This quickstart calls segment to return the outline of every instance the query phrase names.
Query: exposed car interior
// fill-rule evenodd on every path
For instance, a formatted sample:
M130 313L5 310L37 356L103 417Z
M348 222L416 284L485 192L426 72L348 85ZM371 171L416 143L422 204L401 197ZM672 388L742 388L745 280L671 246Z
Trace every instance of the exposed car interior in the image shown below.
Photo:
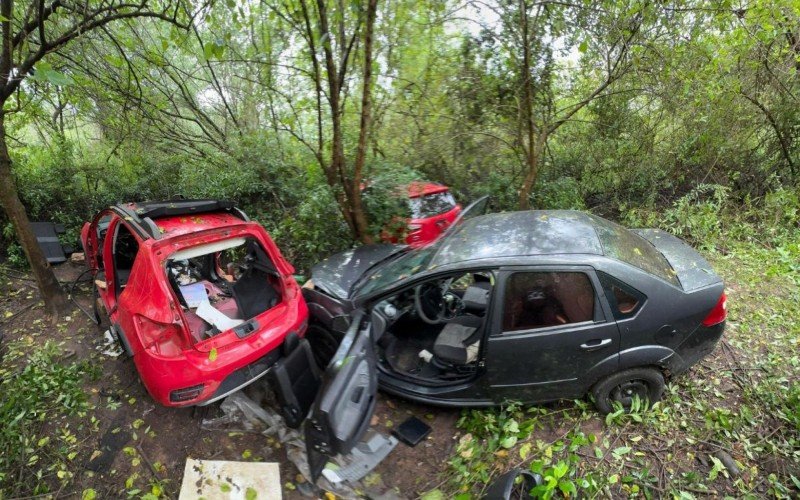
M227 240L186 248L171 255L166 266L167 277L182 307L193 342L199 342L221 333L273 308L281 302L280 275L266 253L253 238L233 238Z
M138 243L135 237L124 224L118 224L114 241L113 252L114 271L116 278L116 294L119 295L124 289L128 281L138 250Z
M446 382L470 377L476 370L481 341L485 330L494 283L494 275L490 272L471 272L429 281L381 301L372 309L386 324L378 341L382 362L393 371L412 378L432 382Z

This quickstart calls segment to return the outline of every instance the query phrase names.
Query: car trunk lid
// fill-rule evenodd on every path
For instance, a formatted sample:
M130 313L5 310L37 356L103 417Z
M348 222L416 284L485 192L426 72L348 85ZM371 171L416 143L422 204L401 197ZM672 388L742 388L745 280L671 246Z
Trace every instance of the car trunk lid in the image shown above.
M684 290L688 292L703 288L723 281L713 270L709 262L693 248L678 237L658 229L638 229L632 231L649 241L657 250L663 254L673 269Z

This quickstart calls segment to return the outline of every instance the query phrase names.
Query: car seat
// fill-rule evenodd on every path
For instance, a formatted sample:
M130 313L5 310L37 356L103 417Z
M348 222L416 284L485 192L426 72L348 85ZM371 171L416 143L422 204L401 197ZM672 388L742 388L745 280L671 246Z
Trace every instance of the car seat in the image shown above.
M479 281L468 287L463 296L464 314L457 316L448 322L437 337L433 347L433 352L437 359L453 364L460 365L468 364L477 358L479 343L482 333L482 328L486 311L488 307L491 285L489 281Z

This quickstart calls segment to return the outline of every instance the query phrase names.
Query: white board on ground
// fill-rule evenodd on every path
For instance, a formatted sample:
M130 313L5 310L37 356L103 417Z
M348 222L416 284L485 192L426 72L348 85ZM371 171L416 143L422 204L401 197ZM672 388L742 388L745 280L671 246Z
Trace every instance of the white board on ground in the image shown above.
M187 458L179 500L192 500L202 498L209 500L281 500L282 496L279 468L278 463L205 460Z

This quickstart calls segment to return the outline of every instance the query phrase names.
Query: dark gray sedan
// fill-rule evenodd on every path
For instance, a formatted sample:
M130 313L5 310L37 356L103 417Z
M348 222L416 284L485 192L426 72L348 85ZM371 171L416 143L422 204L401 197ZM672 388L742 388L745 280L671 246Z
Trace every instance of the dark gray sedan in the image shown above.
M364 431L371 416L377 388L418 402L459 407L496 405L509 401L535 403L591 396L600 411L611 412L616 404L628 407L636 397L653 402L661 398L666 379L680 374L713 350L723 332L726 316L724 283L702 256L678 238L655 229L630 230L594 215L575 211L528 211L475 216L486 200L481 200L436 243L421 249L384 245L365 246L333 256L316 266L304 290L313 321L302 342L308 364L312 358L323 371L321 388L302 395L288 376L280 399L302 417L313 403L313 431L308 442L327 443L326 453L341 452Z

